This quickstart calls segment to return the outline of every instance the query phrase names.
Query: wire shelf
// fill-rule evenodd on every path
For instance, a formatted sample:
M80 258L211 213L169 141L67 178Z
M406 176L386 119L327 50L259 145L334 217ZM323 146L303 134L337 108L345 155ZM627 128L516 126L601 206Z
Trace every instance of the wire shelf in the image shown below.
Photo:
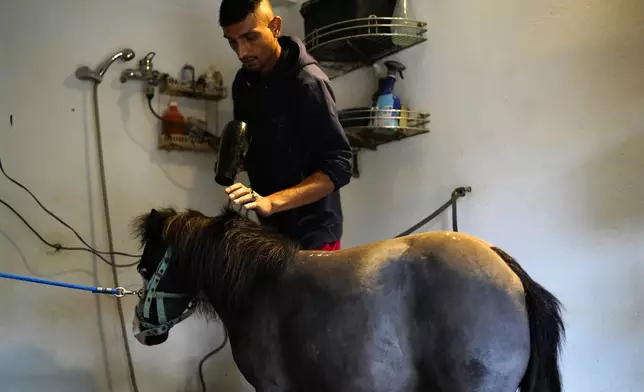
M160 93L173 96L192 98L201 100L212 101L220 101L226 98L228 94L226 87L218 87L212 90L207 90L201 91L194 88L175 83L165 81L160 84L159 89Z
M426 41L427 23L410 19L391 17L368 17L348 20L331 24L313 31L306 36L304 42L309 52L320 64L324 68L331 80L364 66L368 66L388 56Z
M159 134L158 149L169 151L175 150L176 151L191 151L205 153L216 153L218 149L218 143L211 144L203 139L194 138L189 135L174 134L168 135L162 133Z
M429 133L428 127L430 114L425 112L420 112L406 109L396 110L385 110L373 108L357 108L355 109L346 109L339 112L339 118L342 125L352 146L356 148L363 148L373 150L377 150L378 146L422 134Z

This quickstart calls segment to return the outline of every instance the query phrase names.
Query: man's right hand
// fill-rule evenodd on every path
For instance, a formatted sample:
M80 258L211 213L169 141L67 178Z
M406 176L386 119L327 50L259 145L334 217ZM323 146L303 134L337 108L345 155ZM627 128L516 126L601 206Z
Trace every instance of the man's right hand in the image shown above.
M253 210L258 214L262 216L268 216L272 214L273 210L273 204L270 198L262 196L255 192L251 189L240 183L237 183L225 189L231 201L248 209Z

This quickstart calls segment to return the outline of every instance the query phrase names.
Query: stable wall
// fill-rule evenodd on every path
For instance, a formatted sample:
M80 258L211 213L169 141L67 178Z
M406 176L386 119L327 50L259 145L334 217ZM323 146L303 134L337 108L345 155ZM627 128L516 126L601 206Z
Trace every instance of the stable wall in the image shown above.
M640 391L644 375L640 362L644 346L641 281L644 184L641 180L644 163L644 43L644 12L637 0L533 1L521 5L505 0L485 2L415 0L412 4L418 18L429 22L428 42L394 57L409 67L396 89L410 107L432 112L431 133L360 154L361 176L344 189L345 247L397 235L442 204L456 186L471 185L474 191L459 203L459 227L507 249L536 278L564 302L568 336L563 359L566 392ZM184 6L172 1L22 1L0 2L0 104L0 157L8 173L23 183L100 250L107 250L92 113L91 85L77 81L72 74L79 64L94 66L115 50L127 45L137 52L136 62L149 51L158 52L153 64L160 70L177 70L187 61L199 68L215 63L229 86L238 64L217 27L217 2L195 0ZM129 391L127 370L114 299L66 290L3 280L0 286L0 328L5 338L0 349L0 376L5 391ZM160 204L195 208L214 215L225 200L212 175L213 156L157 152L155 145L156 121L149 112L138 83L119 84L118 73L130 64L114 63L100 87L100 104L110 206L117 250L137 252L127 226L132 217ZM153 348L143 347L129 336L141 391L197 391L196 366L200 358L222 341L221 327L191 319L174 328L167 344ZM0 270L87 284L112 285L111 269L85 253L52 253L6 208L0 208ZM68 244L79 244L72 234L43 213L25 193L2 178L0 197L13 205L47 239ZM376 85L369 68L333 81L340 108L367 104ZM206 365L210 390L251 390L238 374L227 347ZM208 116L223 125L232 117L229 98ZM297 9L287 11L287 31L302 31ZM132 269L120 272L121 285L138 285L138 275ZM449 213L424 229L450 228ZM134 300L122 300L129 330ZM14 114L14 127L9 126L8 115Z

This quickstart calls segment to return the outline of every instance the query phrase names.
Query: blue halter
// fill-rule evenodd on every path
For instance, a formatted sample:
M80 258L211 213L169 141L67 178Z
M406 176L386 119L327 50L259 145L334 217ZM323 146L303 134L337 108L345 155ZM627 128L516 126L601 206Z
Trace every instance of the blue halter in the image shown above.
M167 270L172 253L169 246L166 252L144 292L145 296L143 300L143 310L138 303L136 309L136 315L139 321L140 325L148 329L142 331L138 331L135 335L136 337L155 336L161 335L167 333L173 326L186 319L194 312L194 301L191 301L185 311L179 316L171 320L167 320L164 304L165 299L173 298L175 299L188 297L190 294L180 294L157 291L157 287ZM150 316L150 311L153 299L156 299L156 303L157 315L159 324L155 325L146 321Z

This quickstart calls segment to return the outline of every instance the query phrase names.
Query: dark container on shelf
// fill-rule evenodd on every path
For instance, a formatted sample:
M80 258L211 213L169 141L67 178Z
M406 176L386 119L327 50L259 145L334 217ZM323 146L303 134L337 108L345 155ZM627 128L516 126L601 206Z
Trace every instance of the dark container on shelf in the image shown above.
M309 46L314 46L318 43L336 41L326 45L324 50L314 54L318 61L351 61L356 59L357 51L367 54L384 50L394 45L388 37L376 39L372 37L355 38L355 36L371 34L388 34L392 31L390 26L379 26L375 24L391 24L390 20L374 21L372 26L368 21L355 21L355 19L366 18L373 16L381 18L392 18L397 0L308 0L301 5L300 13L304 20L305 37L309 40ZM322 28L324 29L311 41L309 34ZM346 39L352 39L352 48L346 45ZM328 26L340 22L344 22L339 25L330 27Z

